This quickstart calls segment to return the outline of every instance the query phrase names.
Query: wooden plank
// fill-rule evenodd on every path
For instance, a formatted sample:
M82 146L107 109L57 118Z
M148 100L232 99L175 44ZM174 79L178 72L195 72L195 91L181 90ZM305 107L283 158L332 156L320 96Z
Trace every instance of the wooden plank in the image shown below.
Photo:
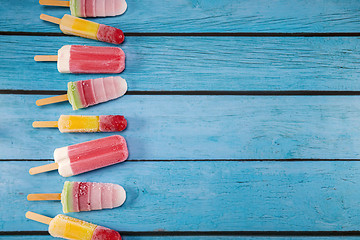
M127 140L130 153L129 159L161 160L174 159L181 160L204 159L296 159L300 158L349 159L360 158L360 96L354 96L164 96L146 96L126 95L119 99L74 112L68 102L41 107L35 106L35 100L48 96L28 95L4 95L0 96L1 127L0 143L0 159L51 159L55 148L112 135L107 133L84 133L62 134L56 129L35 129L31 126L33 121L57 120L60 114L76 114L91 115L122 114L128 119L128 127L122 134Z
M168 240L166 239L173 240L230 240L234 239L245 240L263 240L264 238L272 240L283 240L285 237L272 237L266 236L260 237L238 236L132 236L122 235L122 239L127 240ZM40 239L41 240L53 240L54 238L50 236L23 236L0 236L0 239L8 239L13 240L17 239L36 240ZM347 240L353 240L360 239L360 237L346 237L336 236L334 237L314 237L314 239L319 240L332 240L336 239ZM289 240L306 240L310 237L293 237L287 236L286 239Z
M61 213L61 204L55 201L41 202L28 202L25 197L29 193L52 192L60 191L65 180L78 181L111 182L123 185L127 192L127 199L123 206L115 209L109 210L75 213L69 215L106 226L121 232L122 231L348 231L359 230L360 222L359 215L360 191L356 184L360 181L360 162L242 162L211 161L205 162L178 161L168 162L127 162L67 179L58 176L56 172L32 176L26 173L31 166L47 163L47 161L32 162L28 161L20 162L2 161L0 165L2 172L0 176L1 189L0 194L1 199L6 199L7 203L0 205L0 231L47 231L46 225L25 219L24 214L28 210L51 216Z
M94 20L101 23L121 28L126 32L359 32L360 18L358 13L360 9L360 2L355 0L344 1L340 0L318 0L314 1L292 0L280 0L276 1L260 0L252 0L240 1L236 0L222 1L211 0L205 1L175 1L169 0L157 1L145 0L141 1L135 0L127 0L129 10L123 15L118 17L100 18ZM1 31L49 32L60 32L59 28L53 24L45 23L39 19L39 14L44 13L58 17L70 12L68 8L54 7L43 7L33 0L16 0L2 3L3 12L0 19Z
M207 90L214 91L223 90L227 91L276 90L347 90L351 91L360 90L359 48L360 38L248 38L228 37L128 37L125 44L121 46L124 50L127 57L125 71L120 75L127 79L130 91L148 91ZM0 60L3 64L0 79L0 89L51 90L66 90L66 81L101 77L105 75L62 74L58 72L54 62L34 62L33 57L37 54L56 54L58 49L65 44L84 44L110 46L95 41L72 37L56 37L0 36Z

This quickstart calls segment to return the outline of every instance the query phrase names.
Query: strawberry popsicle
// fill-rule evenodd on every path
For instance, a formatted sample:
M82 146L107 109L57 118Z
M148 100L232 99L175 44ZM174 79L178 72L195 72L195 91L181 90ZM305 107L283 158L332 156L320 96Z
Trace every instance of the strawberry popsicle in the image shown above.
M73 35L91 39L117 44L121 44L124 40L124 36L123 32L119 29L109 26L102 24L100 24L79 18L66 14L64 15L62 19L43 14L41 14L40 19L54 23L60 25L60 28L63 33L69 35Z
M71 15L78 17L97 17L114 16L123 14L127 8L127 4L125 0L72 0L68 1L58 0L41 0L38 2L42 5L59 6L66 7L70 7Z
M119 233L113 230L74 218L64 215L60 214L53 218L49 218L49 217L28 211L26 214L26 218L43 223L49 225L48 231L51 236L61 238L73 240L121 240L121 237Z
M111 115L89 116L62 115L61 115L58 121L37 121L33 122L33 128L45 128L58 127L59 131L63 133L74 132L115 132L124 130L127 126L127 122L124 116L118 115Z
M68 87L67 94L48 98L42 99L36 101L36 105L40 106L64 101L69 101L75 111L81 108L85 108L96 104L104 102L121 97L126 93L127 89L127 83L123 78L119 77L106 77L108 78L103 78L84 80L73 82L68 82Z
M118 73L122 72L125 68L125 54L121 48L115 47L102 47L92 46L70 45L65 45L58 50L58 55L37 55L34 57L35 61L57 61L57 68L60 73Z
M88 211L115 208L121 206L125 201L126 197L126 193L123 187L119 185L110 183L81 182L72 182L66 181L61 194L57 193L52 193L30 194L26 197L30 201L59 200L61 200L62 205L64 213L73 212Z
M125 139L119 135L114 135L112 136L90 141L69 146L55 149L54 156L55 163L32 168L28 171L32 175L57 169L60 175L64 177L68 177L118 163L125 161L128 157L128 151Z

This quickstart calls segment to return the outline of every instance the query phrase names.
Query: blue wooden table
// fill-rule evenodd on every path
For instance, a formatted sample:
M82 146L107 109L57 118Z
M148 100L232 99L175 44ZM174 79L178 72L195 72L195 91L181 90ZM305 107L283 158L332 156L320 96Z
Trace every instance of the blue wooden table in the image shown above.
M125 32L126 40L121 46L126 54L126 70L119 75L128 81L129 91L123 98L74 112L68 102L38 108L35 104L36 99L65 93L67 82L99 77L95 75L59 74L54 63L35 63L32 57L37 54L56 54L57 49L66 44L109 46L113 45L61 34L57 26L40 20L40 12L59 17L70 10L64 8L40 6L36 0L15 0L1 2L0 31L0 239L53 239L48 235L46 225L25 219L25 212L29 210L50 216L61 213L61 204L57 202L27 202L26 195L30 193L59 192L65 180L109 182L121 184L126 189L128 196L124 206L111 210L71 213L71 216L112 228L122 233L124 239L177 240L252 239L304 239L311 236L321 239L352 239L360 235L360 82L360 1L350 0L160 0L128 0L128 11L121 16L93 20L120 28ZM55 129L33 129L30 124L36 120L55 120L62 114L121 114L127 117L128 127L122 134L127 140L130 154L127 162L65 179L58 175L56 171L32 176L28 174L29 168L52 162L53 149L111 135L107 134L62 134Z

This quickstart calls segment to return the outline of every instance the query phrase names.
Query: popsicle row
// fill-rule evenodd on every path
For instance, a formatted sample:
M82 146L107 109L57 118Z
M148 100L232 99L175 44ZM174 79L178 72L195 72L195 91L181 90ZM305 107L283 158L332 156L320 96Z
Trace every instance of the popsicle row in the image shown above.
M116 135L56 149L55 148L54 155L55 163L33 168L28 171L32 174L58 169L60 175L67 177L115 164L126 160L128 156L128 151L125 139L121 136ZM105 183L79 182L72 182L66 181L61 194L56 193L44 194L28 194L28 201L51 200L61 200L64 213L97 210L114 208L120 206L125 202L126 196L125 190L117 184ZM120 234L113 230L63 215L59 214L54 219L38 214L31 212L27 212L26 217L33 220L47 224L49 224L49 232L51 236L75 240L104 240L108 239L121 240Z
M125 161L128 157L128 151L126 141L121 135L107 137L56 149L54 153L54 163L32 168L28 171L31 175L57 169L61 176L68 177L111 165ZM122 205L126 198L126 192L120 185L108 183L74 182L66 181L61 194L57 193L33 194L28 195L28 201L49 200L61 200L64 213L96 210L114 208ZM121 73L125 67L125 55L122 49L114 47L100 47L69 45L65 45L58 51L58 55L34 56L35 61L57 61L58 71L62 73ZM127 90L127 82L120 77L107 77L73 82L69 82L67 94L39 100L35 103L39 106L68 100L75 110L111 100L123 96ZM108 239L121 240L120 234L113 230L86 222L60 214L52 219L48 217L27 211L26 217L33 220L49 224L49 232L51 236L69 239L104 240ZM61 115L58 121L35 121L32 127L56 127L62 132L111 132L124 130L127 125L126 119L120 115L80 116ZM43 14L39 16L43 20L58 24L63 33L116 44L124 42L124 33L119 29L89 21L65 14L61 19ZM40 4L69 6L71 11L72 15L85 17L106 16L112 16L122 14L127 8L125 0L72 0L68 1L48 0L40 0Z

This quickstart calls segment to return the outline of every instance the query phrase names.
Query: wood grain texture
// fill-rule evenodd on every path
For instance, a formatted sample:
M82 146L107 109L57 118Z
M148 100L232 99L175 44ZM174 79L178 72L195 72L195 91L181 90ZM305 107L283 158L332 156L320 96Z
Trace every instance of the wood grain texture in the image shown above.
M351 91L360 90L359 49L360 38L277 38L199 37L128 37L122 47L126 54L126 70L120 75L127 80L130 91L173 91L204 90L217 91L221 90L230 91L273 90L346 90ZM40 37L18 36L0 36L0 60L3 64L0 79L0 89L51 90L66 90L66 85L69 80L80 80L107 76L106 75L74 74L62 74L57 71L56 62L34 62L33 57L37 54L56 54L60 47L67 44L83 44L106 46L111 45L75 37Z
M114 133L61 133L56 129L35 129L30 126L34 120L57 120L61 114L96 115L118 114L124 115L128 122L128 128L121 133L127 140L130 154L129 159L160 160L174 159L181 160L206 159L295 159L299 158L348 159L360 158L360 96L284 96L280 97L272 96L142 96L126 95L122 98L74 112L68 102L39 107L34 104L36 99L47 96L25 95L2 95L0 97L0 110L3 114L0 126L0 159L52 159L54 149L60 147L108 136Z
M1 173L0 178L1 187L0 198L7 200L7 204L0 204L0 231L47 231L46 225L25 219L24 214L28 210L51 216L61 213L61 205L58 201L28 202L26 198L27 193L59 192L65 180L80 181L109 182L121 184L127 192L127 200L121 207L110 210L74 213L68 215L112 228L118 231L270 231L344 231L359 230L360 219L359 218L360 190L356 187L360 179L360 162L221 162L217 161L213 162L127 162L69 178L62 178L54 172L35 176L27 174L28 169L38 163L43 164L48 161L30 162L8 162L0 162Z
M98 22L120 28L126 32L359 32L360 22L359 12L360 8L360 1L352 0L280 0L276 1L260 0L248 0L244 1L232 0L223 1L211 0L180 0L176 1L168 0L157 1L147 0L127 0L128 8L124 15L115 17L91 19ZM40 6L36 0L15 0L4 2L1 6L3 10L0 19L1 31L49 32L61 32L56 25L41 21L38 16L43 13L58 17L70 12L68 8Z

